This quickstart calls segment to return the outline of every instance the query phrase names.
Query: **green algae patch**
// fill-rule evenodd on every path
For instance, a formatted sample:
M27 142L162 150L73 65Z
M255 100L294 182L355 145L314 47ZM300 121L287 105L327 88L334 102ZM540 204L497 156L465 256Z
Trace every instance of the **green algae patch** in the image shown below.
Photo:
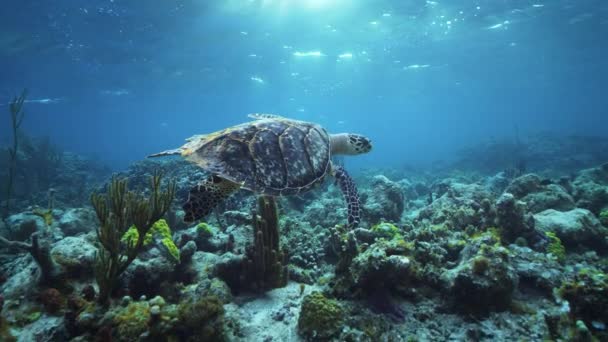
M373 226L372 225L371 231L389 240L396 239L402 239L400 232L398 227L391 223L382 222Z
M566 250L561 241L554 232L547 232L544 234L548 237L549 241L546 249L547 253L551 254L556 258L558 262L563 263L566 258Z
M161 219L154 223L154 224L150 230L145 236L143 243L144 247L148 245L154 240L155 236L159 237L161 243L166 249L172 260L179 263L180 261L180 254L179 250L172 239L171 230L166 220ZM134 247L140 237L137 228L133 225L125 232L121 238L121 242L131 247Z
M343 325L344 313L342 308L336 300L329 299L319 292L314 292L304 297L301 307L300 316L298 322L298 330L301 335L307 338L315 340L326 340L338 335Z
M196 226L198 234L199 234L204 237L209 237L213 236L213 232L210 226L206 223L205 222L201 222Z
M606 227L608 227L608 209L601 211L601 213L599 215L599 219L602 225Z
M151 317L149 304L146 302L133 302L118 312L114 318L114 323L116 326L116 331L120 341L137 341L142 334L149 330L148 323Z

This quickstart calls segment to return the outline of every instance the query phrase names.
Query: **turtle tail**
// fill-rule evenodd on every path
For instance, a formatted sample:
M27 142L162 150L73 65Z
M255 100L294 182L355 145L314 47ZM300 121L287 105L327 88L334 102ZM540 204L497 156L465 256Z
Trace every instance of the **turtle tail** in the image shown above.
M212 175L200 182L194 187L189 192L188 200L184 204L182 208L185 212L184 221L189 223L200 219L206 216L220 203L228 197L234 192L240 188L240 184L235 183L217 176L216 175Z
M336 178L345 200L347 204L348 214L347 222L349 228L353 228L357 226L360 222L360 201L357 189L353 179L346 171L342 166L334 166L334 175Z

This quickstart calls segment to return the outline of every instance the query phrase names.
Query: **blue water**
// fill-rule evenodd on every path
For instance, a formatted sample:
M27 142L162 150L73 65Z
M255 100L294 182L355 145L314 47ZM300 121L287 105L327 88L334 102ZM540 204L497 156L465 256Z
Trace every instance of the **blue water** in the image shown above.
M365 134L374 141L374 152L348 161L353 169L369 166L420 164L447 158L462 147L482 141L550 131L559 134L608 135L608 99L605 95L608 69L608 3L601 0L506 1L348 1L344 0L158 1L58 1L3 0L0 15L0 103L5 104L23 88L29 89L27 112L23 128L30 134L48 136L63 149L100 158L119 169L154 152L179 146L185 138L246 121L247 113L264 112L318 122L333 132L351 131ZM5 115L0 126L0 144L7 139L9 118Z

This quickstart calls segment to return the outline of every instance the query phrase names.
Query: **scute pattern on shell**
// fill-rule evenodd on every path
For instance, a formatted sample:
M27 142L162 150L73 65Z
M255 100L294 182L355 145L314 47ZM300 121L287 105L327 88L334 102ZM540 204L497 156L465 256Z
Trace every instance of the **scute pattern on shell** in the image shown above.
M323 180L330 168L330 142L328 133L318 125L306 122L286 119L263 119L232 127L209 135L201 136L199 141L190 144L197 148L184 157L204 169L226 179L243 184L243 188L267 195L291 195L306 191Z

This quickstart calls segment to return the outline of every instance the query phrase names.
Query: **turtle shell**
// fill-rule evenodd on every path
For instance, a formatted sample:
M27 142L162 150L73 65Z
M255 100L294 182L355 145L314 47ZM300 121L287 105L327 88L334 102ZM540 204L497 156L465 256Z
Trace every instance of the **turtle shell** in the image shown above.
M311 123L286 119L263 119L228 128L218 132L191 138L190 142L182 147L182 155L205 170L228 180L242 184L243 188L266 195L292 195L308 190L322 181L329 171L331 156L329 135L321 126Z

